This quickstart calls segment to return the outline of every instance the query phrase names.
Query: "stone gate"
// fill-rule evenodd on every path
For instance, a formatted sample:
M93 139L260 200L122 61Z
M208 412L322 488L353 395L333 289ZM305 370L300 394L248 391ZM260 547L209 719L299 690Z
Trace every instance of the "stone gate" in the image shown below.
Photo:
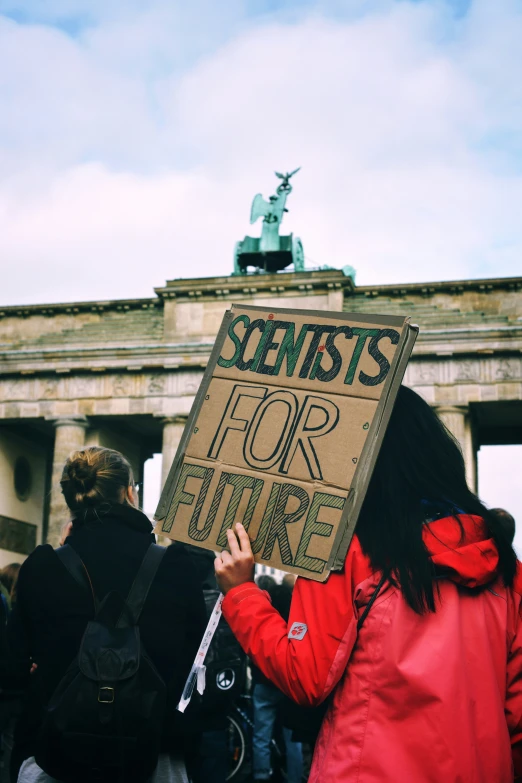
M147 299L71 303L0 308L0 564L22 559L36 544L47 541L55 544L67 513L58 487L62 466L69 452L86 444L108 446L123 451L131 461L138 481L142 479L144 461L157 452L163 453L163 479L170 466L225 309L233 302L266 306L410 315L421 331L405 381L418 391L437 411L462 444L470 484L476 488L476 452L483 444L522 443L522 278L356 287L341 271L329 270L171 280Z

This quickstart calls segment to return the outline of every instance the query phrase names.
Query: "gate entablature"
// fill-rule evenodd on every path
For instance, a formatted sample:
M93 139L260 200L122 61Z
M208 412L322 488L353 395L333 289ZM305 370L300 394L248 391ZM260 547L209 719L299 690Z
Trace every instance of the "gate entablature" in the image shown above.
M48 438L54 437L53 469L57 475L58 465L69 445L87 442L95 422L111 419L124 427L140 418L160 424L165 466L171 463L183 426L207 362L224 310L233 302L272 306L409 315L420 325L420 333L405 381L421 393L438 411L462 444L472 485L475 480L475 454L485 430L494 438L490 412L508 404L516 419L522 399L522 279L446 282L417 285L355 287L351 278L334 269L303 272L168 281L151 299L0 308L0 422L12 429L45 428ZM53 499L49 521L52 542L59 526L57 506ZM0 507L0 516L15 518Z

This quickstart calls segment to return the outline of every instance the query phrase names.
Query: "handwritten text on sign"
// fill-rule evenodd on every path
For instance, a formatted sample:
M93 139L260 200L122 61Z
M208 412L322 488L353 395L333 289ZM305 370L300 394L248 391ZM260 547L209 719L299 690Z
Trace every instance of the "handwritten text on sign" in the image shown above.
M232 318L206 394L193 427L178 474L170 506L160 531L175 538L218 551L227 545L226 530L240 520L249 531L257 561L319 578L325 569L353 478L401 332L378 326L298 314L251 314L243 308Z

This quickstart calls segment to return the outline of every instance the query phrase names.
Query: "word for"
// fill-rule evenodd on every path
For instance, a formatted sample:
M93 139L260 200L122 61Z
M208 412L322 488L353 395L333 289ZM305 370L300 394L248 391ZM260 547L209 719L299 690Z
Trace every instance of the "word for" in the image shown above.
M281 474L288 474L291 464L299 448L305 459L311 478L322 480L322 471L312 441L329 433L335 428L339 420L340 414L338 407L330 400L314 395L307 395L301 406L295 394L290 391L280 389L267 395L268 387L256 385L249 386L236 384L233 389L207 455L211 459L218 459L229 430L245 432L243 443L243 456L246 463L252 468L259 470L275 470ZM265 416L270 407L275 405L279 420L280 434L271 454L259 455L259 446L271 441L271 428L270 419L266 420ZM247 419L235 416L240 400L246 397L257 400L257 405L250 413L251 418ZM310 421L314 411L319 411L323 421L319 424Z
M229 326L228 334L235 347L233 356L227 359L221 355L217 364L224 368L236 367L239 371L247 371L277 377L286 358L286 376L291 378L299 365L298 378L303 379L318 380L326 384L336 378L343 368L343 359L336 343L337 339L343 336L345 340L356 340L353 352L345 369L344 383L349 385L353 383L361 356L368 340L367 350L379 367L378 374L371 376L360 370L358 378L364 386L376 386L384 381L390 369L390 364L379 348L380 341L387 337L394 346L400 341L397 330L316 324L303 324L296 338L294 322L282 320L251 319L245 313L236 317ZM253 357L245 361L245 354L250 338L256 330L262 333ZM329 357L331 366L326 370L322 365L325 352ZM313 335L308 348L303 350L305 339L309 332ZM276 349L275 362L267 363L268 354ZM237 324L243 324L244 333L241 338L236 332ZM276 342L274 338L279 330L285 333Z
M322 507L342 510L345 502L344 498L320 491L315 492L312 499L303 487L289 483L283 484L274 482L262 513L262 520L252 547L254 554L262 552L261 558L269 561L271 557L277 540L283 564L322 574L326 563L322 558L308 556L307 551L312 535L330 538L334 525L317 520ZM217 538L213 535L210 541L215 541L216 549L227 546L226 530L233 525L244 491L249 490L250 494L242 520L244 527L248 530L265 484L265 480L257 477L223 471L220 476L203 526L199 527L200 516L216 469L185 462L181 469L168 515L163 525L163 532L170 532L180 505L187 505L193 508L188 528L188 537L195 542L207 541L211 535L220 508L225 501L224 516ZM294 558L291 550L287 527L300 521L304 524ZM200 479L201 483L197 494L186 490L186 483L190 477ZM298 509L290 512L286 511L290 497L297 499ZM227 502L224 498L226 485L232 485L232 491Z

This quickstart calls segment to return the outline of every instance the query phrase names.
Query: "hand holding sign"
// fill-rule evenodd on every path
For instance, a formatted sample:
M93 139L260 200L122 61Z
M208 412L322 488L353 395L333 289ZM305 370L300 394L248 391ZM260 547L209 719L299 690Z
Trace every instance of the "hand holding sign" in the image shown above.
M222 593L226 594L229 590L246 582L254 580L254 558L249 538L242 524L237 523L235 533L231 528L226 531L230 552L224 551L215 559L215 570L217 582Z

